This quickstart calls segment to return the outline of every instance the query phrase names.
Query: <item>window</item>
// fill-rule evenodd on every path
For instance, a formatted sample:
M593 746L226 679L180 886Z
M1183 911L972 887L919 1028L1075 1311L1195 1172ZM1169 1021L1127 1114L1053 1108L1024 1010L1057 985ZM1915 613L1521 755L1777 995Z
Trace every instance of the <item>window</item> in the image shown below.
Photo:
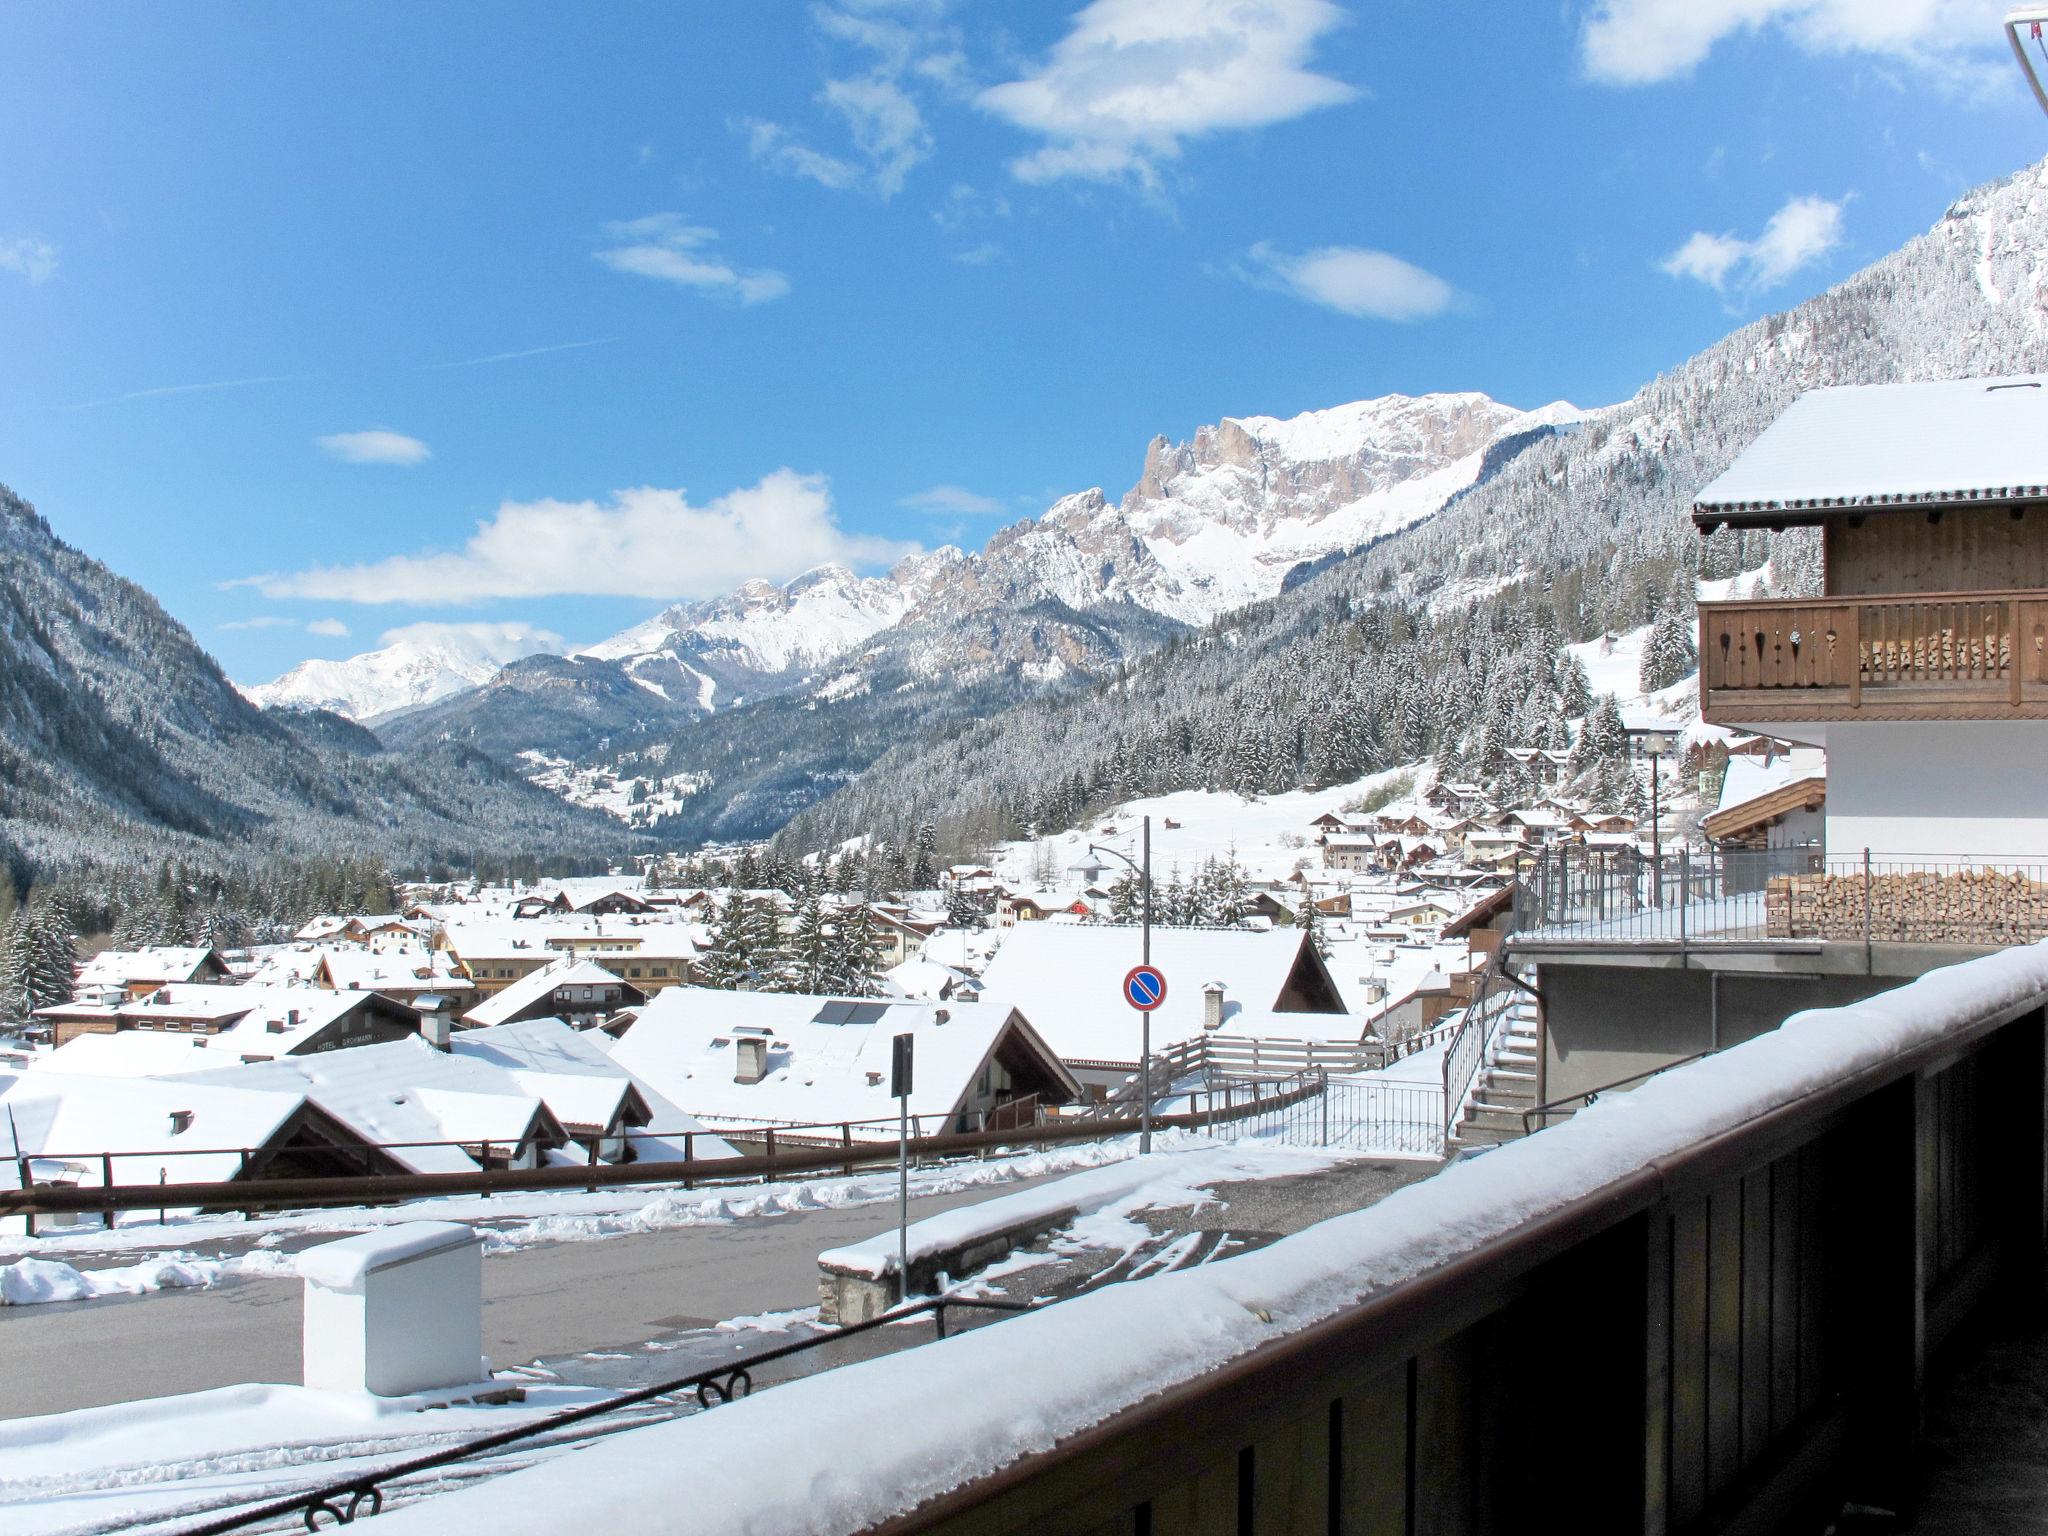
M655 979L664 979L668 977L669 971L666 965L649 967L649 977Z

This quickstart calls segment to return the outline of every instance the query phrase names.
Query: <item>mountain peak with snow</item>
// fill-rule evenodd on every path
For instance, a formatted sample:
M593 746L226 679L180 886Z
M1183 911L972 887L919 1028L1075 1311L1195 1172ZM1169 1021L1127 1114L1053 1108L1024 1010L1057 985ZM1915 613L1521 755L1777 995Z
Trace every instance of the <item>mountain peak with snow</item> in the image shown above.
M559 654L564 647L561 635L521 623L416 624L386 633L381 648L341 660L313 659L301 663L271 682L242 688L243 695L263 708L325 709L362 723L428 703L485 683L508 663L534 654Z

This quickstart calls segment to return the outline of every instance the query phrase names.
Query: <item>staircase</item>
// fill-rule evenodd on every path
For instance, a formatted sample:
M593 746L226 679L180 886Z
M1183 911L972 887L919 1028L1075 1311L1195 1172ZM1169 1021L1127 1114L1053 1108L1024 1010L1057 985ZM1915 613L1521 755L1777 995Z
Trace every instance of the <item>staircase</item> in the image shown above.
M1474 1146L1498 1144L1519 1139L1525 1134L1522 1113L1536 1105L1537 1071L1540 1043L1535 1002L1525 995L1518 995L1509 1006L1509 1016L1496 1039L1492 1058L1482 1062L1457 1126L1447 1141L1447 1150L1451 1153Z

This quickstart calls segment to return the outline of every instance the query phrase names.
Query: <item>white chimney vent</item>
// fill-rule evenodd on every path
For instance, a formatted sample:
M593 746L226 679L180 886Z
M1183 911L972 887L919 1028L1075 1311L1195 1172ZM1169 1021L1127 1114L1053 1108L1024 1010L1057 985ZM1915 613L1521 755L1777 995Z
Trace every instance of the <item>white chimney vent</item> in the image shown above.
M740 1036L735 1041L737 1051L734 1081L743 1084L753 1084L762 1081L767 1074L768 1039L757 1036Z
M440 1012L423 1013L420 1020L420 1036L428 1045L445 1052L451 1050L450 1039L451 1029L449 1016Z
M1225 988L1221 982L1213 981L1203 987L1203 1026L1205 1030L1213 1031L1221 1027L1224 1018Z

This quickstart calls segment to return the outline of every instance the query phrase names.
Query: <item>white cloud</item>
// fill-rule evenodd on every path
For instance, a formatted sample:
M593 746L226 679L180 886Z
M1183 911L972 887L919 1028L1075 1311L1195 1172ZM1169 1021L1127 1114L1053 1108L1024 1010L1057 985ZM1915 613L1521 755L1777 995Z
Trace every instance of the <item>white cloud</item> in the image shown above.
M383 429L361 431L333 434L316 438L316 445L329 455L347 463L412 467L424 462L433 456L425 441L400 433Z
M1095 0L1072 18L1072 28L1037 70L979 94L981 108L1048 141L1041 149L1010 163L1014 176L1036 184L1066 177L1156 184L1159 166L1179 156L1184 141L1219 131L1262 127L1357 98L1357 88L1307 68L1318 40L1347 18L1330 0Z
M749 117L732 124L747 134L750 155L758 163L779 173L809 179L834 190L864 188L886 201L901 191L913 169L933 156L934 139L910 84L958 90L965 65L951 33L926 21L920 24L820 5L812 13L817 27L829 38L867 53L867 68L827 79L815 99L840 124L852 144L851 156L817 150L789 125ZM936 17L938 6L924 8Z
M243 619L223 622L217 627L224 631L257 631L283 627L297 627L299 621L280 615L258 615Z
M616 491L609 500L506 502L456 551L424 552L367 563L256 576L228 584L253 587L268 597L373 603L401 602L463 605L492 599L565 595L611 595L668 600L716 595L753 576L781 580L830 561L864 566L895 560L916 547L899 541L847 533L837 525L826 479L781 468L757 482L696 507L683 490L643 487Z
M963 515L996 515L1006 511L1006 504L1001 500L978 494L958 485L940 484L903 498L900 503L904 507L922 511Z
M750 305L781 297L789 291L790 283L782 273L768 269L740 269L727 261L712 247L718 236L715 230L689 224L676 213L660 213L637 219L606 224L606 235L625 243L593 253L596 259L614 270L652 278Z
M501 664L536 654L563 654L568 646L562 634L523 621L441 622L427 620L385 630L378 640L382 647L411 642L447 648L451 646L473 652L487 660Z
M1841 245L1845 200L1832 201L1818 196L1793 197L1774 214L1758 237L1750 241L1725 233L1696 232L1660 264L1667 275L1695 279L1722 293L1732 288L1750 293L1772 288Z
M1454 307L1461 299L1456 289L1436 275L1387 252L1348 246L1323 247L1292 256L1261 241L1249 254L1256 267L1239 273L1248 280L1356 318L1369 318L1405 322L1434 317Z
M305 626L306 632L312 635L330 638L348 638L351 633L349 626L338 618L324 618L307 622Z
M31 236L0 237L0 270L20 276L32 285L40 284L52 275L57 267L57 247L46 240Z
M1998 45L2004 0L1601 0L1585 23L1581 39L1583 65L1593 79L1618 86L1655 83L1690 73L1719 43L1740 32L1777 31L1809 53L1868 54L1906 62L1956 80L1982 71L1967 64L1969 54Z

